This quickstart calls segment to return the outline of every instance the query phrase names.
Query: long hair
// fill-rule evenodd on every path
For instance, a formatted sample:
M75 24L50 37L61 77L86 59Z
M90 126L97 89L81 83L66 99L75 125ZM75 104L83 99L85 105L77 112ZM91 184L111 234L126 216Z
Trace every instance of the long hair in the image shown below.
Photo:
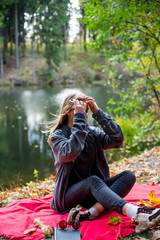
M48 131L46 132L49 132L49 136L47 141L50 146L51 146L51 144L50 140L53 133L56 129L60 129L63 125L67 123L68 119L68 117L67 113L71 110L73 109L73 105L70 101L70 100L73 101L75 99L84 101L86 97L86 95L79 91L74 91L66 96L63 103L61 108L59 109L57 114L51 114L53 115L55 119L49 122L48 126L50 126Z

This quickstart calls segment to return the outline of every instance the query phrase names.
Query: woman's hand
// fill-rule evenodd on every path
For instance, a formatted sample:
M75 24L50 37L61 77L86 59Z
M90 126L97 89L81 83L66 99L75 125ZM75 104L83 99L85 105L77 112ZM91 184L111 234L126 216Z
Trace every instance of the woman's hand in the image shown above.
M86 112L86 108L87 104L86 101L80 101L82 100L78 101L80 100L75 100L74 103L75 113L80 112Z
M98 110L98 107L96 103L93 98L88 96L88 98L87 96L85 100L87 104L88 105L92 112L93 113L95 114Z

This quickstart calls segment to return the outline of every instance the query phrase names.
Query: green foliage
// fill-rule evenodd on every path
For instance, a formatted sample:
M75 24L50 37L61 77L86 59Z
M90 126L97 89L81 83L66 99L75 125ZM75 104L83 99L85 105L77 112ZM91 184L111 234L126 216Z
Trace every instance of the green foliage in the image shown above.
M109 101L109 105L106 109L109 114L113 116L116 122L121 126L124 136L124 141L123 146L120 151L122 151L124 156L130 156L134 154L138 154L146 148L150 148L160 143L160 120L158 111L154 108L157 104L153 104L153 100L151 97L150 101L147 101L147 96L144 102L143 94L137 93L136 89L131 92L132 88L124 91L120 93L120 97L119 101L114 101L113 97ZM111 155L115 157L119 150L111 150Z
M62 62L57 72L55 72L54 79L57 82L66 83L69 81L68 80L79 85L79 84L83 84L87 83L91 84L95 80L97 80L97 83L100 83L100 79L101 80L105 81L107 75L106 71L101 71L103 70L100 66L100 68L93 67L96 65L100 65L101 63L101 55L92 50L93 51L88 51L85 53L82 48L82 45L80 49L79 45L75 45L77 46L68 47L68 61L66 62ZM108 64L105 58L104 61L106 61L106 64Z
M69 0L58 0L34 1L30 0L26 1L23 0L21 1L17 0L18 20L18 27L19 51L25 57L26 45L26 37L28 29L32 30L32 34L31 38L32 42L32 47L31 51L35 54L36 50L39 53L43 47L43 53L46 59L48 66L48 71L51 72L57 69L61 61L61 47L65 40L66 32L65 32L68 28L68 23L70 18L69 13L70 3L69 5ZM8 53L13 56L15 51L14 47L15 41L15 0L2 0L0 3L1 12L0 10L0 37L3 36L4 48L4 53L3 55L4 59L4 63L8 62ZM27 23L29 25L26 27ZM3 29L1 31L2 25Z
M155 146L160 144L160 120L153 121L152 115L146 112L145 114L133 115L129 118L127 115L121 116L115 116L114 120L118 123L119 123L122 129L124 136L124 141L122 147L119 149L113 149L106 152L106 154L109 157L110 161L116 160L120 160L121 156L124 157L129 157L134 155L139 154L146 149L150 149Z
M159 34L160 30L160 21L159 12L160 2L158 1L116 0L102 1L92 0L85 2L83 0L80 2L84 3L84 9L85 13L84 22L87 26L92 37L89 42L88 46L97 50L105 52L105 55L110 58L111 62L127 62L128 66L130 69L143 72L145 76L143 83L144 91L145 96L146 88L152 94L154 94L160 108L159 89L160 87L158 77L160 73L160 38Z
M113 1L112 0L106 1L90 0L86 2L82 0L85 14L84 21L88 28L92 37L88 45L89 48L93 48L100 52L103 51L110 60L111 70L109 78L113 82L116 76L114 68L116 62L125 62L128 68L133 71L138 71L143 73L144 77L131 82L131 87L122 91L119 96L119 101L116 101L110 98L109 105L106 110L119 122L124 133L125 139L122 151L129 155L132 153L137 153L146 147L150 147L160 142L159 136L160 130L160 123L159 119L160 113L160 83L159 79L160 69L160 20L159 13L160 1L117 0ZM111 150L111 155L117 154L118 150Z
M32 40L34 41L38 39L40 42L45 44L45 50L44 55L46 58L48 66L48 70L51 71L54 69L57 70L57 65L58 67L61 61L60 50L62 44L64 40L64 28L65 24L67 24L69 20L69 15L67 14L68 10L68 1L66 0L62 0L54 1L48 0L40 3L36 1L35 8L37 9L32 8L31 11L33 15L32 16L30 23L34 24L33 31Z

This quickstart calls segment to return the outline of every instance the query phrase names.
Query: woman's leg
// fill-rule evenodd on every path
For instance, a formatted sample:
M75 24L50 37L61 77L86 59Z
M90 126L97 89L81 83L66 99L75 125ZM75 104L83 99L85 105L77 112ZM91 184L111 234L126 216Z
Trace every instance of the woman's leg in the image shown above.
M136 177L135 176L131 171L127 170L118 174L113 177L109 178L105 180L104 181L109 188L121 197L124 198L130 191L134 185L136 181Z
M66 194L65 199L65 203L66 209L70 209L78 204L80 204L84 205L87 203L92 204L92 205L97 202L101 204L104 208L109 208L114 210L119 213L122 213L121 210L123 206L127 203L124 199L115 192L113 191L114 190L120 193L118 190L118 185L120 189L122 180L120 181L121 177L122 179L123 173L121 176L117 178L118 183L116 185L116 181L115 179L113 180L115 181L107 183L114 189L113 190L106 185L108 184L103 181L103 180L96 176L91 176L84 180L76 184L69 188ZM125 185L121 188L122 192L121 195L123 195L124 190L123 188ZM128 186L125 192L126 192L130 191L129 190Z
M128 204L122 197L126 195L134 184L135 178L133 174L129 171L124 171L123 173L107 180L105 182L96 176L92 176L76 184L69 188L66 194L66 209L70 209L74 207L78 204L81 204L90 201L95 201L95 205L100 210L104 208L108 208L112 209L121 214L128 215L126 216L132 217L127 212L133 213L134 209L134 218L136 223L136 227L135 231L138 233L141 233L156 225L160 222L160 209L154 209L156 208L149 209L145 207L143 208L138 208L132 204ZM109 184L110 188L107 186ZM81 214L78 216L81 217Z

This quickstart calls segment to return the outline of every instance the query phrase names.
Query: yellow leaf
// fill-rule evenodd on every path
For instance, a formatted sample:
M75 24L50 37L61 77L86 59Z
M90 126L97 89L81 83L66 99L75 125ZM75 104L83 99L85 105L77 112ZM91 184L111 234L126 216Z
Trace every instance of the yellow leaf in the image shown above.
M141 199L142 200L137 201L137 205L140 206L144 206L148 207L152 206L151 202L147 201L145 201Z
M137 205L140 206L141 205L145 205L145 201L141 199L138 201L137 200Z
M149 194L148 199L149 197L149 199L151 203L153 199L154 201L155 197L155 191L153 189Z
M151 201L152 206L156 206L160 205L160 199L158 198L156 198Z
M116 225L123 220L122 219L120 216L114 217L116 216L110 216L109 221L107 224L114 225Z

